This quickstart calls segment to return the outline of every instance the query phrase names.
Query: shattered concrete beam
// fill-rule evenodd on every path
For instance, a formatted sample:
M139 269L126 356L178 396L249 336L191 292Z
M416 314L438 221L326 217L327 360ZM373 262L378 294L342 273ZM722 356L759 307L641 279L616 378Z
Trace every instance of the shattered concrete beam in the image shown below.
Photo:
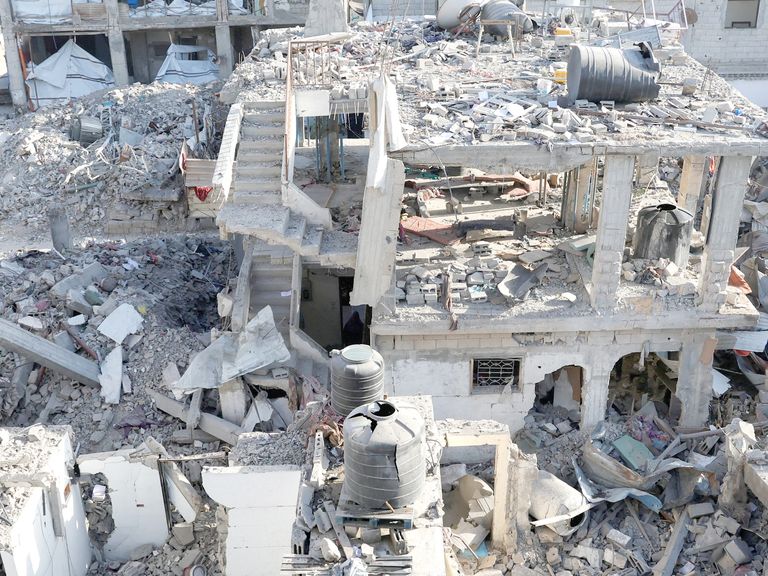
M251 285L251 275L255 246L254 240L249 237L243 237L244 250L243 259L239 271L234 297L234 302L231 317L231 328L233 332L241 332L249 321Z
M671 535L668 541L662 557L654 567L652 571L653 576L672 576L679 556L685 543L685 540L688 533L688 524L690 521L688 510L686 507L681 513L674 525Z
M216 416L202 412L200 416L199 426L202 431L212 435L219 439L232 445L236 444L238 436L240 432L240 427ZM189 410L184 404L150 389L149 393L155 404L158 409L179 419L186 421Z
M86 385L95 387L99 385L99 378L100 372L98 364L61 347L39 336L33 334L5 320L0 320L0 348L19 353L26 358Z

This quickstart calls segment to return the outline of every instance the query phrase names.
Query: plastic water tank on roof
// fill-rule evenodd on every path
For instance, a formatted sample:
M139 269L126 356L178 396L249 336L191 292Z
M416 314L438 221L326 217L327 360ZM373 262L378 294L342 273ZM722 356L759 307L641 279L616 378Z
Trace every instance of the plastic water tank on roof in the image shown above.
M348 346L342 350L332 350L331 355L331 404L335 411L342 416L349 414L353 409L383 397L384 373L384 362L382 356L369 346L360 344Z
M349 499L362 506L374 509L386 509L388 504L395 508L412 504L420 495L425 484L426 466L424 444L424 420L415 407L407 405L397 406L390 401L380 400L354 409L345 420L343 429L345 478L344 488Z

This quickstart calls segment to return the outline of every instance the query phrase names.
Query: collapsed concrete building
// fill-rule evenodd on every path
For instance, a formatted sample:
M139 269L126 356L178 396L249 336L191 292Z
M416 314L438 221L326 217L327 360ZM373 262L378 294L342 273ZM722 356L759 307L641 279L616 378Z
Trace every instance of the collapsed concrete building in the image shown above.
M675 365L677 385L673 392L681 424L697 427L707 422L717 330L754 327L757 312L729 282L741 210L753 156L763 155L762 113L717 77L697 95L685 86L704 69L675 47L655 51L668 81L653 104L579 103L567 110L557 105L565 90L554 81L564 49L548 44L514 54L506 43L473 47L464 41L420 43L421 26L404 24L397 32L411 50L394 50L385 57L387 76L381 78L364 53L382 33L364 26L352 37L342 34L291 41L284 60L263 59L257 63L268 71L279 65L287 78L243 90L231 110L214 180L221 204L217 220L223 233L257 248L251 274L260 279L270 276L267 254L292 268L290 293L286 276L281 308L293 346L310 354L333 342L312 340L312 333L327 339L327 317L314 310L309 288L327 274L353 278L345 320L354 306L362 306L372 345L384 356L391 394L431 393L438 418L459 416L467 411L520 429L537 396L537 384L555 376L557 395L565 394L587 430L605 418L613 367L627 354L661 354ZM637 216L650 205L661 215L685 209L693 243L680 239L681 260L667 250L626 243L646 222ZM351 236L330 214L334 195L344 193L361 205L358 236ZM683 171L677 191L658 177L659 160L676 159ZM365 118L369 146L350 137L349 123ZM275 302L255 283L251 291L258 305ZM417 214L402 201L405 193L414 191ZM373 80L365 99L358 84L364 76ZM260 92L285 93L285 100L261 99ZM428 178L420 178L417 171L438 167ZM487 65L490 78L478 71Z
M615 35L562 27L531 36L536 16L504 2L505 20L482 12L449 26L444 19L346 25L341 3L315 4L311 28L266 32L218 95L229 108L216 161L211 160L211 92L179 89L164 101L180 110L161 113L164 85L132 87L74 101L92 117L110 111L104 132L66 145L83 167L48 170L80 178L69 191L90 224L102 216L77 196L96 181L140 204L163 203L147 218L134 205L110 206L113 232L159 231L175 208L201 228L215 219L221 239L202 233L124 241L60 242L67 214L49 211L54 250L27 250L0 260L0 363L1 413L14 428L0 430L3 573L156 575L383 574L510 576L594 574L755 573L766 568L765 509L768 497L764 432L768 415L766 323L765 196L756 192L752 158L766 155L766 114L690 57L661 29L642 28ZM30 115L31 133L7 135L4 153L19 168L5 180L39 188L33 166L49 156L43 137L56 145L72 115L59 108ZM168 194L175 171L185 171L184 193ZM202 158L188 156L190 141L206 151ZM200 27L214 16L197 14ZM608 10L599 22L616 23Z

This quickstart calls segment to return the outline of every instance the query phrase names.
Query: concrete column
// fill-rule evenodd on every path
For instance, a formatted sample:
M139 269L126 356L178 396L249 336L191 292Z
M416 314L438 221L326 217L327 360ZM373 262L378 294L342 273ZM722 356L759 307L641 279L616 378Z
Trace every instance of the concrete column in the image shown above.
M713 355L717 341L713 333L709 334L697 334L691 339L684 342L679 357L679 366L677 384L675 396L680 400L682 408L679 426L684 427L697 427L706 425L709 414L709 405L712 395L712 367Z
M230 28L228 23L217 23L215 27L216 45L220 77L224 79L228 78L233 69L233 52Z
M604 420L606 415L610 378L613 364L602 359L593 361L590 366L584 370L584 379L582 391L581 420L580 424L581 430L589 432L600 422Z
M12 9L10 0L0 0L0 28L2 31L6 63L9 80L10 95L14 106L27 108L27 98L21 59L19 54L17 38L14 30Z
M634 168L634 156L606 156L602 189L602 198L599 217L593 266L591 298L593 308L609 308L615 306L615 298L620 278L624 247L626 242L627 226L632 190L632 180Z
M730 156L722 158L716 176L716 185L713 193L712 212L709 221L707 239L699 288L699 305L705 312L717 312L725 302L727 284L736 244L741 212L752 161L750 156Z
M117 0L105 0L108 20L108 27L107 34L112 65L112 69L117 86L124 86L128 84L129 80L125 44L119 19L119 13Z
M677 202L678 206L686 210L695 216L702 188L706 157L696 156L686 156L684 159Z
M658 174L658 156L655 154L646 154L637 156L637 176L636 180L638 188L644 188L648 187Z

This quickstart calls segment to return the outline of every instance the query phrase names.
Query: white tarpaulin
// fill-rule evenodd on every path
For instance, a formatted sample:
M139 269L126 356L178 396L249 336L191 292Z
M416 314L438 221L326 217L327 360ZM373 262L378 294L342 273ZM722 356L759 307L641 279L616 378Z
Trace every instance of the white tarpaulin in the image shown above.
M62 102L89 94L95 91L115 87L114 77L109 67L77 45L73 40L69 40L54 54L38 65L27 64L29 72L26 82L29 89L30 100L38 107Z
M154 81L181 84L195 84L199 85L218 80L218 66L214 63L215 55L208 47L179 45L171 44L167 51L167 55ZM197 60L191 58L201 54L205 56L201 59Z

